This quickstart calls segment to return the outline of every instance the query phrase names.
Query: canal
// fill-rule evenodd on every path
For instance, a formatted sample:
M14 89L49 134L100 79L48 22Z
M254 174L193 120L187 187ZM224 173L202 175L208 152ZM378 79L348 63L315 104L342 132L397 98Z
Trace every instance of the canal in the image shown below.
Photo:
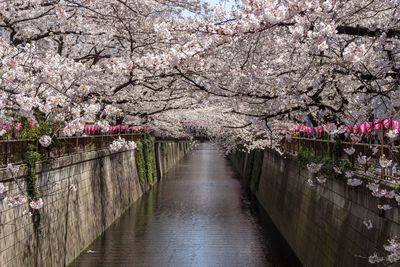
M241 184L240 180L223 153L210 143L201 143L195 151L184 159L168 173L167 177L138 201L79 257L70 266L94 267L117 266L202 266L299 266L299 264L267 216L251 198Z

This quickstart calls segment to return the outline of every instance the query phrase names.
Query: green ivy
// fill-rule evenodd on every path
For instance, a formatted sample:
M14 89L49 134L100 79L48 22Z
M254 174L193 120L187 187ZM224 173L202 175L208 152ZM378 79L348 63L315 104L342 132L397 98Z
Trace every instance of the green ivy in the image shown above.
M17 139L31 139L35 140L40 138L41 134L40 128L39 127L35 127L31 128L27 127L24 126L22 131L17 134Z
M52 146L57 145L57 141L55 138L55 131L56 127L54 123L51 119L46 117L45 114L36 110L34 114L37 122L36 126L31 128L29 125L29 122L27 118L21 118L20 120L22 124L22 131L17 134L17 138L22 139L31 139L32 143L27 146L27 150L25 156L25 161L27 165L28 171L26 179L27 189L27 194L30 200L34 200L40 198L40 193L37 184L37 180L36 163L43 158L39 150L38 143L39 138L43 135L48 135L53 137ZM41 232L42 214L40 210L30 208L32 215L32 220L35 232L38 238Z
M142 190L147 190L149 186L153 186L156 182L156 168L154 148L154 143L152 139L149 135L146 135L141 138L141 140L136 141L137 147L135 151L135 155L136 165L140 183Z
M328 177L333 178L336 176L336 173L335 173L333 168L336 164L337 163L333 160L331 159L327 159L325 158L322 160L321 173Z
M137 146L135 152L135 159L136 163L137 171L139 178L140 185L143 191L144 190L146 189L146 171L145 160L143 150L143 143L139 140L135 142Z
M143 139L144 149L144 154L146 166L146 173L147 181L151 187L152 186L156 183L156 167L155 162L154 147L154 143L150 136L149 135L145 135Z
M301 168L305 168L307 165L308 164L312 162L316 162L317 160L314 154L314 152L306 148L307 149L302 149L298 152L296 160Z
M398 183L395 185L395 189L394 189L397 195L398 193L400 196L400 183Z
M37 186L37 182L36 165L37 161L40 161L41 155L37 150L37 146L33 144L29 144L27 149L26 156L26 162L28 169L28 173L26 178L27 190L27 194L30 200L39 198L40 196ZM35 209L31 209L32 216L32 220L36 235L40 233L41 216L42 217L40 210Z

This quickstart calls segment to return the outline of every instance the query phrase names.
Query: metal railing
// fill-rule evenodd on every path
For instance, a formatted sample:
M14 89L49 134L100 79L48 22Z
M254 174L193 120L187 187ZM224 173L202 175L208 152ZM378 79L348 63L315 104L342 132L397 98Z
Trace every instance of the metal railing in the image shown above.
M136 141L142 134L132 134L104 135L83 136L75 137L65 137L57 138L52 146L48 148L43 147L36 141L27 139L17 140L0 140L0 167L5 167L9 163L16 164L20 164L24 162L26 158L26 153L28 150L28 146L34 146L37 151L41 154L43 160L53 158L74 154L98 150L107 148L112 142L114 140L120 137L128 141Z
M357 157L361 154L371 158L369 165L371 165L377 169L380 169L379 173L375 173L382 179L389 180L400 180L400 177L394 173L392 168L381 169L379 165L379 159L383 154L388 159L392 160L392 166L399 166L400 170L400 147L396 146L383 145L377 144L342 142L341 143L341 159L348 159L356 168L363 169L357 163ZM321 155L330 158L334 158L334 151L335 141L328 140L297 137L283 139L281 144L285 152L296 156L301 150L306 149L313 152L316 157ZM356 150L353 155L349 155L344 152L344 149L352 147Z

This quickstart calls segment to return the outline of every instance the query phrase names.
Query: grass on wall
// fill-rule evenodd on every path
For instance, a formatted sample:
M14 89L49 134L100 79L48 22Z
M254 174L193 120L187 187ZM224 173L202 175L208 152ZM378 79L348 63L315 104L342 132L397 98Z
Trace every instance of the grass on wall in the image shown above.
M137 146L135 153L135 157L137 170L141 187L143 191L145 191L156 183L156 167L155 160L154 143L151 137L146 135L136 142Z
M27 190L27 194L29 199L33 200L39 198L40 196L37 185L36 162L40 160L41 154L37 151L37 147L33 145L29 145L26 154L26 162L28 169L28 173L26 178ZM32 213L32 220L34 228L36 234L40 234L41 217L41 210L29 208Z
M146 175L147 181L150 186L153 186L156 182L156 167L155 160L154 143L152 139L147 135L146 135L143 140L143 144L144 144L143 148L145 161L146 165Z
M138 176L139 176L139 180L142 191L144 191L146 188L147 187L146 182L146 167L144 155L143 150L143 144L141 140L139 140L135 142L137 146L135 152L135 158Z

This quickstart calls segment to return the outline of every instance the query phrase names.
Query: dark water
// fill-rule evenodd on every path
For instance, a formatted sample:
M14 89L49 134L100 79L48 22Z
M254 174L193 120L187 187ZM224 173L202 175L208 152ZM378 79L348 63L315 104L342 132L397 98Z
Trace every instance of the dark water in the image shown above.
M89 252L82 254L71 266L97 267L110 266L202 266L297 266L298 264L292 253L286 246L264 212L259 210L259 206L250 199L229 163L217 148L208 143L202 143L195 151L169 172L168 177L151 190L136 203L89 248Z

